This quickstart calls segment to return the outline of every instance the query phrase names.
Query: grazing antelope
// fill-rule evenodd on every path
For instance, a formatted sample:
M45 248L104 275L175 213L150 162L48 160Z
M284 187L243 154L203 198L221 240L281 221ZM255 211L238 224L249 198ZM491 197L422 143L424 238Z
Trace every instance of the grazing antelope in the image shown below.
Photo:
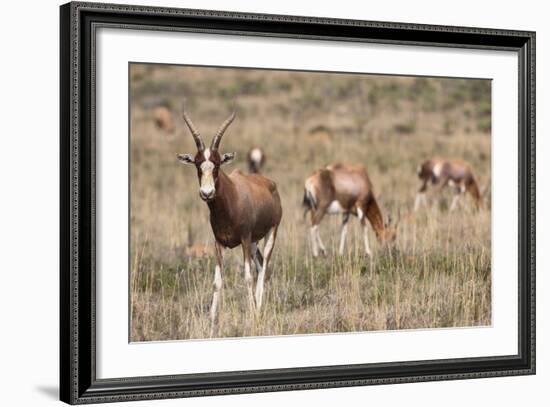
M250 174L251 173L260 173L261 168L265 165L265 161L266 159L264 151L259 147L256 146L250 149L247 155L247 161Z
M396 234L396 226L391 228L383 223L383 217L373 192L373 188L365 166L336 163L316 171L305 180L305 187L303 203L307 211L311 211L310 239L314 258L318 256L320 248L321 254L326 255L326 249L322 242L319 234L318 227L325 214L342 214L343 218L340 237L339 254L343 255L349 217L351 214L357 216L363 228L365 251L367 255L371 256L371 251L369 245L367 219L374 230L378 240L382 242L395 240Z
M235 153L220 154L218 150L224 133L235 118L235 112L222 124L214 136L210 148L206 148L199 133L183 108L183 117L194 139L198 152L193 156L189 154L178 154L178 161L196 166L199 183L199 195L208 206L210 213L210 223L215 239L216 265L213 285L214 289L210 313L212 322L216 321L217 309L222 287L222 264L224 249L242 246L244 262L244 276L247 286L249 308L259 310L261 306L264 284L267 279L267 270L282 215L281 201L275 183L269 179L257 174L245 174L235 169L229 176L219 167L234 160ZM253 291L254 278L251 273L251 259L255 264L257 275L255 295ZM263 259L257 244L262 238L265 242Z
M173 133L175 129L175 126L172 114L169 109L163 106L158 106L160 107L155 108L153 112L154 121L156 126L160 129L165 131L169 133Z
M449 211L455 211L459 199L466 191L472 196L478 209L482 209L482 199L478 185L474 174L469 164L462 160L451 160L439 158L434 158L424 162L418 167L417 172L418 176L421 180L422 184L416 196L414 208L415 211L419 209L421 205L427 206L426 195L428 184L439 185L438 192L447 186L454 188L455 192Z

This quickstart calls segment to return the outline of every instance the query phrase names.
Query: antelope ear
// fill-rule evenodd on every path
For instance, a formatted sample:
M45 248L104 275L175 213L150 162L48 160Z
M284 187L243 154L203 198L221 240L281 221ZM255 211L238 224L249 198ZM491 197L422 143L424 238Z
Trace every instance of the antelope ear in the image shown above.
M230 153L226 153L222 156L220 165L222 165L230 162L234 160L236 153L234 152Z
M178 154L177 157L179 161L185 164L194 164L194 158L189 154Z

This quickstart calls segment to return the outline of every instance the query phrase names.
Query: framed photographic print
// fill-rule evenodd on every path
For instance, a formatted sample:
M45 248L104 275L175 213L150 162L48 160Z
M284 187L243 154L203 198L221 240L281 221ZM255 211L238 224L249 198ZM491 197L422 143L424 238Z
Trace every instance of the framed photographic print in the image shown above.
M74 2L61 6L61 146L60 399L72 404L532 374L535 370L535 36L533 32L104 4Z

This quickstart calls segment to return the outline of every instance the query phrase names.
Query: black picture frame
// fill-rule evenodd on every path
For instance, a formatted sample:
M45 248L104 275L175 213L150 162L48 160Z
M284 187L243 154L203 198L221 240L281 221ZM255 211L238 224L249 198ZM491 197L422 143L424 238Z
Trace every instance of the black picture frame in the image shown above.
M60 7L60 330L60 397L63 402L74 404L305 389L533 374L535 370L535 32L320 18L120 5L73 2ZM312 367L265 370L105 379L96 379L95 314L95 94L95 56L94 41L95 29L102 26L121 27L134 30L168 30L239 35L364 42L493 50L513 50L519 55L519 164L518 168L519 232L518 236L519 258L518 269L519 353L507 356Z

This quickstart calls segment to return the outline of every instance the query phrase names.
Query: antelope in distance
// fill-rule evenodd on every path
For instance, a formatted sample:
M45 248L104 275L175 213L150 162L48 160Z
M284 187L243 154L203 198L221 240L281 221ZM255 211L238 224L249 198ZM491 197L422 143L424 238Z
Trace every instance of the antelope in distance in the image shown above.
M213 295L210 312L212 322L216 322L218 305L222 288L222 269L223 255L226 248L232 249L240 245L242 249L244 261L244 277L248 292L248 303L251 311L261 309L264 281L268 279L267 271L282 215L281 201L275 183L269 179L257 174L245 174L238 170L234 170L228 176L220 167L234 160L235 153L220 154L219 146L225 132L235 118L235 111L221 125L212 139L210 148L206 148L200 134L183 107L183 116L197 147L196 155L178 154L177 158L180 162L194 165L197 171L200 197L208 206L210 214L210 223L215 239L216 262L213 285ZM255 293L253 289L254 278L251 273L251 260L254 261L257 275ZM262 257L258 247L258 243L263 238L265 243Z
M265 164L266 157L264 151L259 147L255 146L250 149L247 155L247 162L250 173L255 173L259 174L261 169Z
M311 219L310 238L313 256L317 258L319 251L326 256L326 249L320 237L318 227L325 214L343 214L340 237L339 254L343 256L349 216L353 215L358 217L363 228L365 252L368 256L372 256L369 244L367 219L372 226L379 242L394 241L396 237L397 225L390 227L390 222L384 224L382 213L374 196L372 184L365 167L361 165L351 165L340 163L336 163L316 171L305 180L303 203L306 209L304 213L311 212Z
M473 171L470 165L463 160L455 159L451 159L434 158L424 162L418 167L417 172L422 184L416 196L415 201L414 210L417 211L421 205L427 206L426 195L429 184L438 185L438 191L440 192L447 186L454 188L455 193L449 210L453 212L456 208L460 197L466 192L470 194L474 200L477 209L482 209L482 197Z
M172 114L169 109L163 106L158 106L160 107L155 108L153 112L154 121L157 128L165 131L168 133L173 133L175 130L175 125Z

